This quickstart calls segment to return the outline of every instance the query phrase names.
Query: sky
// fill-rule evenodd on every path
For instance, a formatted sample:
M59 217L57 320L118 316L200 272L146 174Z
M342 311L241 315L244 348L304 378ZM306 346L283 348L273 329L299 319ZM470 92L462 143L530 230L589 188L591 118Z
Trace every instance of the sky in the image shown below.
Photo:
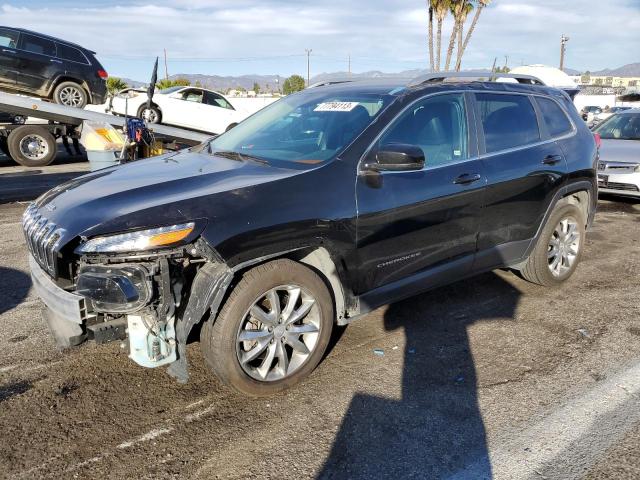
M347 71L349 54L353 72L376 70L391 72L429 67L426 0L84 0L0 0L0 24L25 28L63 38L94 50L110 75L148 81L155 56L163 57L163 49L167 50L169 74L196 73L215 75L271 74L288 75L296 73L306 76L307 60L305 49L311 49L311 75L327 72ZM491 67L495 57L501 66L508 56L508 66L537 63L558 66L561 34L569 36L566 65L572 69L593 71L640 61L640 0L494 0L483 12L464 59L463 68ZM443 43L448 43L451 24L446 22Z

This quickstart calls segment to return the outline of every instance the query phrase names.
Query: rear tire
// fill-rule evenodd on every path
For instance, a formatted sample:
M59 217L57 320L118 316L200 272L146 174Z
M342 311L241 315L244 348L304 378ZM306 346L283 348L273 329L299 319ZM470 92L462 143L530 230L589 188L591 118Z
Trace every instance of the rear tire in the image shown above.
M201 331L201 347L207 364L222 381L240 392L252 396L265 396L284 390L296 384L312 372L323 357L330 339L334 320L334 310L331 296L325 284L317 274L301 264L287 259L279 259L256 267L246 272L232 291L217 317L205 322Z
M585 240L585 221L583 212L574 204L563 204L554 210L543 229L534 249L520 271L523 277L530 282L545 286L556 286L562 283L572 276L581 258Z
M10 134L8 138L7 144L10 156L18 163L27 167L40 167L48 165L55 159L57 152L57 145L56 140L52 134L44 128L37 125L24 125L13 130Z
M138 110L138 117L142 119L146 122L150 124L160 124L162 119L162 115L158 107L154 105L151 106L151 108L147 108L145 104Z
M79 108L84 108L88 102L88 95L82 86L77 83L71 81L67 81L59 84L55 89L53 95L53 101L58 104Z

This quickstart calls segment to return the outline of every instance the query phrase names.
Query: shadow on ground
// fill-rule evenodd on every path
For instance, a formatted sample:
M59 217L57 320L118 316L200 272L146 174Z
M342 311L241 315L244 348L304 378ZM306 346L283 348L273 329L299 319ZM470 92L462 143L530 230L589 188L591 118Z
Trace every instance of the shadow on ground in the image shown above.
M0 297L0 314L12 309L19 305L26 297L31 286L31 277L21 271L10 268L0 266L0 289L3 293Z
M390 306L385 315L385 330L390 331L403 328L406 336L401 400L396 400L361 394L354 395L336 438L331 452L318 478L326 479L417 478L424 479L446 478L472 462L476 464L479 479L492 477L484 426L477 399L477 382L473 356L470 349L467 328L477 322L514 317L521 292L492 272L471 280L440 289Z

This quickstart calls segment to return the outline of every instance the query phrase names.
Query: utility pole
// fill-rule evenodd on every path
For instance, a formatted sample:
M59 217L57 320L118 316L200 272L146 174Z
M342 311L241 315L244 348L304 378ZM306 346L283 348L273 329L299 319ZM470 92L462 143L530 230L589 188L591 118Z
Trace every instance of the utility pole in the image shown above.
M307 54L307 86L310 86L310 55L312 51L312 49L305 49L305 51Z
M165 74L165 79L168 80L168 75L167 58L167 52L165 47L164 52L164 56Z
M564 66L566 50L566 44L571 39L563 34L562 33L561 40L561 44L560 65L560 70L564 72Z
M349 53L348 58L348 72L350 78L351 76L351 56Z

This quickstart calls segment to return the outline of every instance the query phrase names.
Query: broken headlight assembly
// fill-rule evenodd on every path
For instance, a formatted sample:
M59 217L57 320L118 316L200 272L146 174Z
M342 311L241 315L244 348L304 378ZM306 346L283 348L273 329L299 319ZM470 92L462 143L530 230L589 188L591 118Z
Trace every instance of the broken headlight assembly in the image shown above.
M129 313L137 310L144 306L150 301L152 293L150 268L144 265L125 265L108 266L100 265L85 265L80 269L77 282L76 292L91 301L94 311L113 313Z
M193 237L195 226L194 222L135 231L113 235L101 236L90 239L82 243L76 248L75 252L79 254L96 253L113 253L136 252L178 245Z

